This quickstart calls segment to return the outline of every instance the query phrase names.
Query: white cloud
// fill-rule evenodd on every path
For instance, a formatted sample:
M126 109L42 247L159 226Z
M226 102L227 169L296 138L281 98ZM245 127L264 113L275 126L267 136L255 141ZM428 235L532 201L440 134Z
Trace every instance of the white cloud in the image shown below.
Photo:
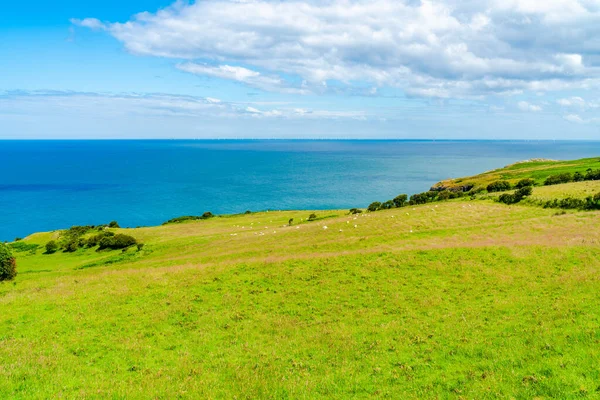
M591 109L600 108L600 102L592 101L588 101L578 96L574 96L569 98L564 98L557 100L557 104L564 107L574 107L582 109Z
M80 113L91 116L99 115L126 116L146 116L150 117L161 116L172 117L241 119L246 118L324 119L366 119L368 115L361 111L312 110L293 107L271 107L267 104L263 104L258 108L246 102L226 102L216 98L161 94L141 94L135 93L123 94L86 93L54 91L34 91L0 92L0 110L4 113L33 113L33 109L46 114L61 113L67 111L75 114Z
M517 104L518 108L522 111L529 112L539 112L543 110L541 106L536 105L529 103L525 101L521 101Z
M582 124L586 122L578 115L574 114L570 114L563 117L566 120L573 123Z
M512 94L527 91L546 91L593 88L600 86L600 8L597 0L493 0L482 2L451 0L331 0L319 2L311 0L276 1L264 0L212 0L192 3L179 2L155 13L144 12L124 23L104 23L92 18L73 21L78 25L95 29L105 29L134 54L167 57L189 61L177 65L180 69L191 73L234 80L264 90L300 93L329 90L340 85L326 85L326 81L335 81L346 87L363 86L365 82L375 87L398 87L415 96L436 97L478 97L490 94Z
M303 89L289 87L287 83L275 76L267 76L256 71L244 67L227 65L213 66L203 65L191 62L187 62L176 65L176 67L183 71L198 75L209 76L233 80L245 83L250 86L269 91L278 91L290 93L303 94L307 91Z
M96 30L102 30L107 28L106 25L99 20L95 18L86 18L82 20L73 18L69 21L73 24L77 26L88 28Z

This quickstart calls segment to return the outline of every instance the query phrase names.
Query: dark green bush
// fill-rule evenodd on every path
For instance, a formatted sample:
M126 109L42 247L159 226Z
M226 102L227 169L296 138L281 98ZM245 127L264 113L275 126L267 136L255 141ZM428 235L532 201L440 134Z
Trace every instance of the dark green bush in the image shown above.
M573 181L573 175L570 173L561 173L563 174L552 175L550 176L545 180L544 185L552 185L566 183Z
M586 171L585 180L600 180L600 169L596 170L587 169L589 170Z
M439 192L437 199L441 201L450 199L451 197L454 193L449 191L443 191Z
M101 240L105 237L111 237L116 235L112 232L108 231L103 231L99 233L88 238L85 244L86 247L91 248L96 246L99 245L100 240Z
M9 247L3 243L0 243L0 281L12 280L16 277L17 273L16 266L16 259L12 255L11 251Z
M533 179L526 178L519 181L515 186L515 188L520 189L525 187L534 186L535 182Z
M503 180L499 180L489 184L487 187L487 191L490 192L499 192L509 190L511 189L511 184L507 181Z
M573 176L573 181L576 182L580 182L585 180L585 176L583 174L579 172L575 172Z
M438 192L434 191L429 191L427 192L426 192L415 194L410 197L409 204L412 205L416 205L423 204L437 200Z
M59 247L56 241L55 240L51 240L45 245L46 253L48 254L52 254L58 251Z
M117 221L111 221L108 225L109 228L120 228L120 227Z
M395 204L392 199L387 201L381 204L380 209L384 210L389 209L395 208Z
M202 214L204 215L198 216L183 216L174 218L167 221L162 224L165 225L175 223L179 223L188 221L201 220L212 218L215 216L210 212L206 212ZM245 213L248 214L248 212Z
M393 199L393 200L395 207L402 207L407 205L408 197L406 194L401 194L397 196Z
M317 215L313 213L309 215L308 220L309 221L313 221L317 219Z
M353 208L349 210L349 213L352 214L358 214L362 213L362 210L361 209Z
M516 203L516 199L514 195L515 194L508 194L506 193L499 196L499 202L506 204L512 204Z
M89 231L95 229L95 226L72 226L71 228L63 232L63 235L67 237L68 238L77 238L85 234Z
M122 234L117 234L113 236L106 236L102 238L99 242L99 246L98 250L110 249L113 250L120 249L124 249L137 244L137 240L133 237L128 235Z
M69 239L63 243L62 248L64 252L74 252L78 250L80 246L79 245L79 240L76 238L72 238L70 239Z
M381 207L381 202L374 202L370 204L367 209L368 211L373 212L379 210Z
M515 196L518 200L519 201L523 199L524 197L529 196L532 194L532 187L530 186L525 186L515 191Z

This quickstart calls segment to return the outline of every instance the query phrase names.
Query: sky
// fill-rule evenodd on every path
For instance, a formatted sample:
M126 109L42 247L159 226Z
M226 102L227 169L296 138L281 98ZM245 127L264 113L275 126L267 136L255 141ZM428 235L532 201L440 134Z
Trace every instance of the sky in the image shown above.
M186 1L136 0L120 1L31 0L27 2L6 2L0 8L0 139L257 138L471 139L600 140L600 0L296 0L220 0Z

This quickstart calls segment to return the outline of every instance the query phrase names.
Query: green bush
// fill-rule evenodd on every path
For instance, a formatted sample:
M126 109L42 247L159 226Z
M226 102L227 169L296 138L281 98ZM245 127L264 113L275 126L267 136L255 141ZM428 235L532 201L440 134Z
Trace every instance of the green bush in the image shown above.
M529 196L531 195L533 190L531 186L525 186L515 191L515 197L519 199L518 201L522 200L524 197Z
M506 193L499 196L499 202L506 204L513 204L517 202L515 197L514 194L508 194Z
M563 174L552 175L550 176L545 180L544 185L552 185L566 183L573 181L573 175L570 173L561 173Z
M117 221L111 221L108 226L110 228L120 228L120 227Z
M349 213L352 214L358 214L362 213L362 210L361 209L353 208L349 210Z
M122 234L117 234L113 236L106 236L102 238L99 242L99 246L98 250L110 249L113 250L120 249L124 249L137 244L137 240L133 237L128 235Z
M408 197L406 194L400 194L393 199L393 201L396 207L402 207L406 205L407 205Z
M374 202L370 204L367 209L368 211L372 212L376 211L380 209L382 204L380 203L382 202Z
M575 174L573 176L573 181L576 182L580 182L585 180L585 176L581 173L579 172L575 172Z
M313 213L309 215L308 220L309 221L313 221L317 219L317 215Z
M454 193L449 191L443 191L439 192L437 199L441 201L450 199L451 197Z
M3 243L0 243L0 281L12 280L16 277L17 273L16 266L16 259L12 255L11 251L9 247Z
M519 181L515 186L515 188L520 189L526 187L534 186L535 182L533 179L527 178Z
M487 191L491 193L492 192L499 192L509 190L511 189L511 184L507 181L503 180L499 180L489 184L487 187Z
M48 254L52 254L58 251L59 247L56 241L54 240L52 240L45 244L46 253Z
M72 238L63 243L62 248L64 252L74 252L78 250L80 246L79 245L79 240L76 238Z
M589 169L586 171L585 180L600 180L600 169L598 170L593 170Z
M381 204L380 209L382 209L382 210L395 208L395 204L392 199L387 201Z
M415 194L410 197L409 204L412 205L417 205L435 201L437 199L438 193L439 192L433 191L430 191L426 192Z

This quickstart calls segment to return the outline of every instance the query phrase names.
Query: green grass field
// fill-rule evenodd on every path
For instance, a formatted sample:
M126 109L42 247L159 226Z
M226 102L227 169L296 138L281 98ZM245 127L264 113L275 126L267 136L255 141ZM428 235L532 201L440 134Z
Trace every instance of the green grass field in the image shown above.
M146 244L142 250L106 251L85 248L73 253L42 254L44 250L16 252L19 274L14 282L0 283L0 398L21 399L73 398L156 399L191 398L287 398L496 399L600 398L600 212L575 212L556 216L556 210L467 198L350 216L344 211L318 211L319 220L307 222L310 211L265 212L139 229L114 229L134 236ZM534 196L595 192L594 181L535 188ZM520 163L508 169L523 177L544 175L543 171ZM59 232L33 234L23 243L43 245ZM599 160L575 161L578 170Z
M507 180L513 184L524 178L530 178L535 180L537 185L541 185L548 176L569 172L570 173L580 172L584 174L587 169L595 170L600 169L600 158L589 158L585 159L564 161L542 161L522 162L507 166L503 168L485 172L481 174L469 177L465 177L443 181L437 184L448 187L454 187L469 183L473 183L478 187L484 187L493 182L499 180Z

